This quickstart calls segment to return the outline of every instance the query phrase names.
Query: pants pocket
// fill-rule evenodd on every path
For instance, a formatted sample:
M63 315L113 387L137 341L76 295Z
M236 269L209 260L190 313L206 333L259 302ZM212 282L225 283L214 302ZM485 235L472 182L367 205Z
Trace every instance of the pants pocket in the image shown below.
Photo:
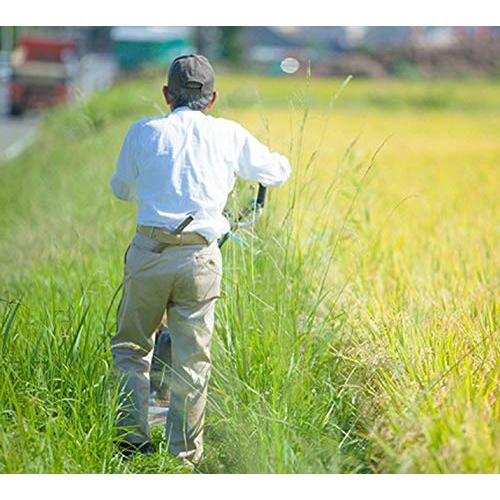
M137 232L134 237L132 241L131 246L139 251L156 253L161 253L165 249L167 245L154 239L149 237L142 233Z
M182 270L175 285L173 301L179 303L187 303L207 301L218 297L220 293L220 289L222 273L222 260L219 249L216 246L203 248L194 252L189 259L182 264Z
M126 255L125 264L125 275L130 277L139 273L143 269L148 267L159 260L162 252L166 245L146 236L141 233L136 233L130 245Z
M220 295L222 274L222 258L218 246L209 247L208 251L202 251L194 257L193 278L194 288L196 299L202 301L216 298Z

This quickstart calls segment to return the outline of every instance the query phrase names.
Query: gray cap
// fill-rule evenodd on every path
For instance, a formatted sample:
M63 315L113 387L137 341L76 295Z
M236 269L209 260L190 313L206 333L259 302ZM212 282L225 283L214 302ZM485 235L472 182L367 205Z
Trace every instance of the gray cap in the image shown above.
M215 85L215 81L214 70L206 57L196 54L191 54L178 57L173 61L169 69L168 76L168 87L172 95L185 94L193 96L198 96L211 97L214 91Z

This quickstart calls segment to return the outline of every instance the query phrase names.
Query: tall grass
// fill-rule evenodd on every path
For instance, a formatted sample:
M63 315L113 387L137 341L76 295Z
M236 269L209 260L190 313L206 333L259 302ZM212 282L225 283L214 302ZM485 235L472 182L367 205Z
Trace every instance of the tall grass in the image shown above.
M219 446L213 446L206 467L234 472L365 472L370 470L369 443L362 436L362 427L357 410L357 390L350 385L350 373L346 372L342 359L331 355L333 346L342 344L341 335L346 326L343 311L328 300L328 288L323 280L318 280L318 263L329 256L313 241L305 243L301 238L305 228L302 210L310 194L303 187L315 156L304 156L303 147L309 112L307 88L305 94L290 103L298 114L289 149L295 175L287 190L286 203L279 214L273 209L255 233L246 236L244 246L233 245L225 251L225 284L219 319L220 342L216 344L212 390L212 424ZM314 224L318 229L321 213Z
M262 99L257 113L222 107L223 114L235 114L263 138L292 157L294 173L287 187L272 193L263 219L225 246L223 294L217 308L203 472L366 472L371 471L498 472L498 357L496 286L495 185L490 158L500 158L500 153L483 138L490 154L466 183L454 170L443 180L427 169L427 174L439 194L425 206L408 186L408 178L415 187L421 179L404 172L401 191L391 198L399 171L388 181L383 157L377 160L377 147L385 140L382 134L367 154L361 151L364 138L350 138L332 155L331 119L316 112L335 113L336 100L329 106L318 106L318 83L308 83L287 102L288 109L268 112L267 105L278 85L262 80ZM131 119L158 113L159 101L151 101L145 82L127 82L77 107L60 109L48 117L33 148L0 169L0 201L4 224L0 226L1 356L0 415L0 470L4 472L183 472L182 467L167 455L160 430L155 433L156 454L127 461L115 454L112 443L117 401L110 379L109 338L114 328L114 293L121 280L123 252L133 233L132 208L112 199L107 186L121 141ZM481 215L474 217L471 204L457 204L456 197L476 185L475 199ZM231 202L237 207L249 194L242 188ZM340 85L329 84L329 99ZM227 78L228 90L240 80Z

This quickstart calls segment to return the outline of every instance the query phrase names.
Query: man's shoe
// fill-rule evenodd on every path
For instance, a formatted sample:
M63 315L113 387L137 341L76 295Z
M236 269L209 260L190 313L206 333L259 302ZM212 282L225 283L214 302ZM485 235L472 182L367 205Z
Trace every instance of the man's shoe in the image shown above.
M140 443L133 443L126 441L121 441L117 443L117 445L119 450L124 457L129 457L137 453L146 454L150 454L154 452L152 444L150 442Z

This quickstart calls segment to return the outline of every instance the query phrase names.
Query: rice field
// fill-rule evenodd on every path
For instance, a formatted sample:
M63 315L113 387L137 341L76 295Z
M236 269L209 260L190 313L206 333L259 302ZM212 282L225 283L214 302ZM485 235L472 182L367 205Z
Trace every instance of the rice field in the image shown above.
M225 270L222 296L218 304L206 438L206 457L197 472L208 473L382 473L500 473L499 341L498 337L499 239L500 89L496 81L350 81L296 77L269 78L224 74L218 81L220 98L214 114L236 119L273 148L291 157L293 174L287 186L271 192L264 217L223 248ZM132 120L165 112L159 91L163 76L153 72L138 79L124 81L86 102L53 111L46 117L36 143L18 158L0 166L0 350L0 473L186 473L182 465L166 454L161 429L156 430L154 455L125 460L114 452L113 441L117 400L111 381L108 339L112 335L123 254L134 231L134 207L113 199L108 184L123 136ZM252 188L240 183L230 202L234 206L247 203Z

